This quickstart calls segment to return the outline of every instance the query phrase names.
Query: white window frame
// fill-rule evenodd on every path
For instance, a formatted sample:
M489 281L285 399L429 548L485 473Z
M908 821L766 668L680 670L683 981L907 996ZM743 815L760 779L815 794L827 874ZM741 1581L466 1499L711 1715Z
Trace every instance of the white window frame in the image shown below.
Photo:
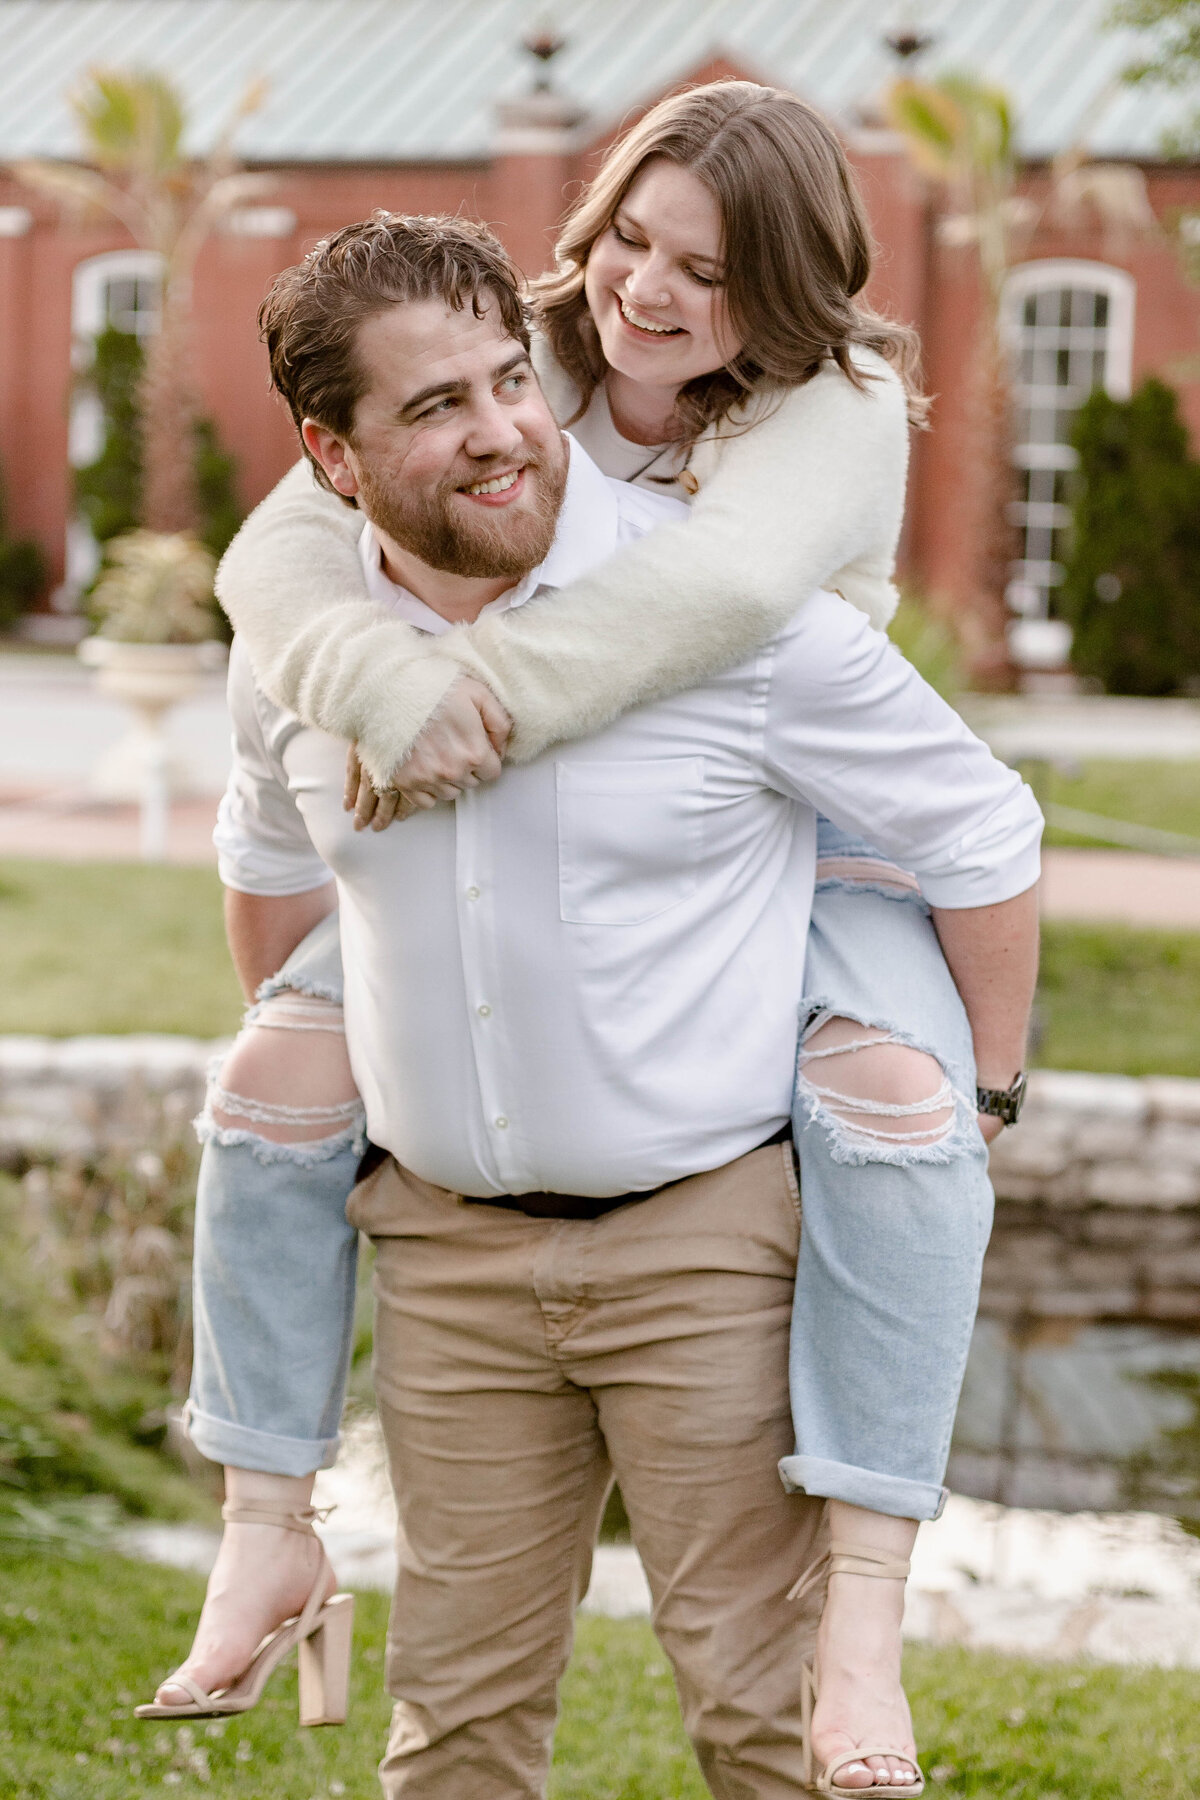
M1018 418L1039 399L1061 417L1063 384L1040 386L1022 380L1021 352L1025 345L1024 306L1031 297L1068 290L1084 290L1107 298L1107 316L1104 326L1035 326L1031 328L1071 334L1063 348L1088 338L1092 351L1104 355L1101 387L1115 399L1127 399L1131 393L1136 289L1134 278L1123 269L1085 259L1044 259L1017 266L1007 276L1001 302L1000 330L1013 367L1012 395ZM1022 533L1024 554L1013 566L1007 594L1013 611L1027 618L1046 618L1054 590L1064 578L1062 565L1049 557L1030 558L1030 533L1060 530L1069 523L1069 509L1059 500L1034 498L1028 490L1037 474L1072 470L1078 465L1075 453L1065 441L1017 441L1012 459L1027 481L1026 497L1014 504L1012 518Z
M77 375L91 367L95 343L108 322L108 290L113 280L130 279L161 283L163 259L154 251L131 249L103 253L80 262L73 271L71 318L72 343L71 362ZM66 531L65 579L58 602L70 607L95 574L99 564L99 551L86 520L77 514L69 519ZM71 468L83 467L94 460L101 449L102 416L96 395L78 388L71 397L68 434L68 458ZM143 339L157 329L157 313L147 312L137 315L136 334Z
M161 282L163 260L157 252L131 249L104 253L87 259L76 266L72 280L72 335L74 340L90 347L108 323L106 292L113 279L129 279Z

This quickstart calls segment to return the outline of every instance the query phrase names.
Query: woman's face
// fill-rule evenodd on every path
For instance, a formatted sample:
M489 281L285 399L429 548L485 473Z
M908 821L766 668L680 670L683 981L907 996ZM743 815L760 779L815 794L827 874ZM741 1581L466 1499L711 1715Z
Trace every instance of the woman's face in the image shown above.
M633 383L678 389L688 381L724 366L741 348L728 320L721 260L721 224L717 202L710 190L689 170L662 158L644 165L617 210L613 222L594 244L585 270L585 293L607 363Z

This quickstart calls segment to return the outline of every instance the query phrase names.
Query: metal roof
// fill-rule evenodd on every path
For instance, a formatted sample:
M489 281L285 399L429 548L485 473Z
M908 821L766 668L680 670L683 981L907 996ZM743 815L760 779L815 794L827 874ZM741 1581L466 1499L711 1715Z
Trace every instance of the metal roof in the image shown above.
M883 32L914 20L935 39L918 64L921 73L964 68L1006 87L1017 104L1024 153L1037 157L1062 149L1082 135L1095 154L1155 158L1165 131L1188 115L1197 96L1167 89L1122 87L1119 75L1145 40L1103 28L1113 0L812 0L457 0L0 0L0 157L76 154L77 137L64 95L90 65L153 67L171 75L186 95L197 147L210 140L248 81L262 75L270 83L267 103L239 134L239 149L250 161L467 161L489 157L495 139L494 105L529 88L530 64L519 43L531 26L550 20L568 40L554 66L556 86L587 108L595 135L716 56L799 93L848 124L897 70Z

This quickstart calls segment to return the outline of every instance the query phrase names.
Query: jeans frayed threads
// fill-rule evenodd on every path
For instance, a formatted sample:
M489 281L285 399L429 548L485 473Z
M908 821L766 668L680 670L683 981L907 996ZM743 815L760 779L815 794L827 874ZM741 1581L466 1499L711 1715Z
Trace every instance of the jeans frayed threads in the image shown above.
M874 1035L852 1037L848 1042L809 1049L810 1040L834 1018L846 1017L818 1000L805 1009L809 1018L799 1050L794 1104L797 1127L815 1123L824 1132L833 1161L850 1167L877 1163L901 1166L917 1164L947 1165L970 1152L978 1136L973 1101L955 1085L934 1053L885 1021L850 1021ZM941 1078L932 1094L910 1101L879 1098L868 1093L855 1095L813 1079L805 1072L811 1065L876 1049L889 1044L918 1052L935 1066ZM946 1115L935 1123L905 1129L902 1121L927 1118L934 1113ZM882 1121L896 1121L891 1129Z

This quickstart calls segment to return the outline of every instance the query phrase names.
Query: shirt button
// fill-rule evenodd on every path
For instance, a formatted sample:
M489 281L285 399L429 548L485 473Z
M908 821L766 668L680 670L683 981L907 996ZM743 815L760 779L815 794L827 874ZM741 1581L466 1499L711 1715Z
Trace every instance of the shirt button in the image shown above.
M480 890L478 886L472 885L466 888L466 897L472 901L477 900L480 896Z
M506 1116L500 1115L495 1118L494 1123L497 1129L507 1129L509 1122Z
M486 1018L490 1016L492 1010L490 1006L486 1003L478 1006L477 1010L478 1014L481 1018Z

